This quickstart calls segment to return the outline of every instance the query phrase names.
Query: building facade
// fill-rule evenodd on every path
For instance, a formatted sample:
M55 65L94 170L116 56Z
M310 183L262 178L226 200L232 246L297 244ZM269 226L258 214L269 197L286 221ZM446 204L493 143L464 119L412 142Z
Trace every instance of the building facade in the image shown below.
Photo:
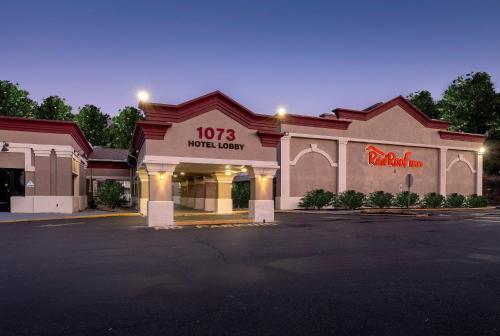
M313 189L320 188L338 193L350 189L367 193L379 190L395 193L405 190L405 176L412 174L414 182L411 190L421 195L431 192L441 193L482 194L482 146L485 139L483 135L449 132L447 122L430 119L401 96L360 111L340 108L317 117L300 115L275 116L256 114L220 92L215 92L177 105L141 102L146 119L137 123L129 152L90 147L75 123L5 118L0 118L0 144L9 144L0 154L0 172L9 170L9 192L2 191L2 200L8 194L11 211L41 211L64 212L78 211L86 206L87 193L94 194L99 183L108 179L120 180L130 191L130 203L146 216L150 226L172 225L174 221L174 209L179 206L219 213L232 213L231 187L235 177L248 176L251 191L248 214L255 221L274 221L274 209L295 209L302 195Z
M92 148L77 125L73 122L38 120L19 118L0 117L0 179L1 186L0 197L0 204L3 211L26 213L48 212L69 213L82 210L87 207L86 181L87 155L91 153Z

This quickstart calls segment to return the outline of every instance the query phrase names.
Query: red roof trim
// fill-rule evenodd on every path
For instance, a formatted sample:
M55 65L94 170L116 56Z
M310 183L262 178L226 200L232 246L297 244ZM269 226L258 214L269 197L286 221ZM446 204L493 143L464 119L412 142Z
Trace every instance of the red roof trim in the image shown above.
M93 168L114 169L128 169L130 168L127 162L106 161L95 161L89 160L88 163L88 168Z
M459 132L445 131L439 131L440 137L441 139L450 140L462 141L473 142L483 143L486 139L486 136L484 135L468 133Z
M302 126L316 127L336 129L347 130L352 121L350 120L346 120L334 119L327 117L317 117L301 115L297 115L289 114L282 118L281 122L284 124L288 124Z
M86 155L89 155L92 151L92 147L77 124L71 121L65 121L47 120L0 116L0 129L5 130L45 133L64 134L70 134L78 145L79 145Z
M281 138L284 134L285 133L275 132L268 132L258 131L257 133L259 136L263 147L271 147L275 148L278 144L279 143Z
M449 123L445 121L431 119L412 104L405 98L401 96L398 96L385 103L376 105L369 110L363 111L341 108L338 108L334 110L338 118L343 119L366 121L371 119L377 116L395 106L399 105L406 112L418 121L425 127L444 130L448 130Z
M167 131L172 125L172 123L165 122L161 122L147 121L142 120L137 122L135 128L131 147L133 151L139 151L143 144L146 139L159 140L163 140Z
M156 122L166 122L179 123L215 109L220 111L237 122L248 128L263 131L271 132L277 130L277 119L273 116L258 114L251 111L218 90L208 94L177 105L153 103L140 103L139 107L145 112L147 121Z

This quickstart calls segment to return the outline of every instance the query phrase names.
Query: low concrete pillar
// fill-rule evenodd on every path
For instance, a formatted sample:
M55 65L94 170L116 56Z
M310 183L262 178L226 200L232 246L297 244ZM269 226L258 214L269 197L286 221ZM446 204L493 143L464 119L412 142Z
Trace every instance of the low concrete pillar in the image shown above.
M194 199L194 208L196 209L203 210L205 206L205 186L203 178L196 178L194 181L195 198Z
M215 173L214 175L217 182L216 202L215 207L215 212L219 214L223 214L232 213L232 198L231 196L233 175L227 175L224 173Z
M172 189L174 205L180 205L181 201L181 183L178 181L174 181L176 182L172 182Z
M251 192L249 204L249 212L250 218L257 222L270 222L274 221L274 211L273 188L273 178L277 169L277 168L267 168L252 167L250 170L250 192Z
M147 172L144 170L140 170L136 172L139 179L139 211L142 215L146 216L147 214L147 204L149 196L149 180Z
M207 211L215 212L216 211L217 189L217 180L213 177L205 177L204 180L205 187L204 206L204 210Z
M146 168L148 173L149 181L148 220L148 226L158 227L161 226L169 226L174 224L174 207L172 195L172 175L176 165L174 164L151 164L147 163Z
M186 202L186 207L194 209L195 207L195 196L196 192L195 185L193 180L188 180L188 184Z

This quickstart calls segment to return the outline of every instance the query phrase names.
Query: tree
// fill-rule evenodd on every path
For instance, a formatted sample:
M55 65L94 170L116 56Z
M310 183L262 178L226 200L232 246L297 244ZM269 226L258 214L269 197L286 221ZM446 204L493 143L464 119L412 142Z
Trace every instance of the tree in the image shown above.
M101 112L100 108L93 105L88 104L83 107L79 109L79 113L75 116L75 120L78 124L85 135L87 139L92 145L99 146L104 146L108 143L109 135L109 129L110 119L109 115L105 114Z
M35 118L39 119L58 120L73 120L74 116L71 112L72 112L72 108L70 105L66 104L65 100L57 96L50 96L45 98L41 105L35 110Z
M111 126L110 127L110 139L109 146L113 148L128 148L131 142L135 126L137 121L145 119L141 111L134 107L128 106L119 111L117 116L113 117Z
M438 119L440 116L440 114L436 104L434 101L430 92L426 90L423 90L412 93L407 96L407 99L421 111L425 113L428 116L433 119Z
M29 92L21 89L17 83L15 84L5 80L0 82L0 115L4 116L21 117L32 117L35 109L37 105L35 101L31 100L28 96L29 96Z
M475 73L469 73L464 76L460 76L453 81L446 90L438 107L444 119L452 123L450 127L453 130L480 134L491 133L498 129L500 124L500 112L496 108L496 95L490 75L484 72L479 72Z

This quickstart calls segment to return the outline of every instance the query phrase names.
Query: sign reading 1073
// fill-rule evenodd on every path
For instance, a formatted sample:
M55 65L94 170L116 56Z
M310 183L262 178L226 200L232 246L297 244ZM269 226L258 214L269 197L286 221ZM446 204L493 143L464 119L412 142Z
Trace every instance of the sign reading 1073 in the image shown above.
M233 142L236 140L236 133L234 129L219 128L209 127L197 127L196 130L197 140L188 140L188 147L212 148L217 149L239 150L243 150L245 145L243 144L237 144Z

